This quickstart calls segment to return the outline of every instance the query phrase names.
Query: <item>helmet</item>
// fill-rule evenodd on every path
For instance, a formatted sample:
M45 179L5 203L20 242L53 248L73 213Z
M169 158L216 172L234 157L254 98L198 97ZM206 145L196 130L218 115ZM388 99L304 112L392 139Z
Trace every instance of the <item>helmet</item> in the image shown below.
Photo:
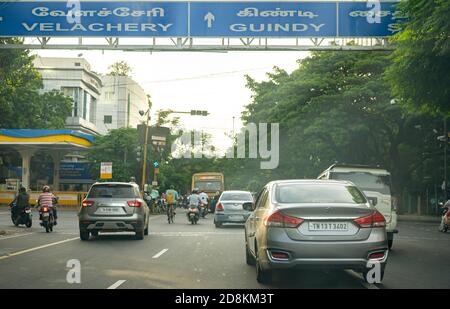
M45 192L50 192L50 187L47 185L43 186L43 187L42 191Z

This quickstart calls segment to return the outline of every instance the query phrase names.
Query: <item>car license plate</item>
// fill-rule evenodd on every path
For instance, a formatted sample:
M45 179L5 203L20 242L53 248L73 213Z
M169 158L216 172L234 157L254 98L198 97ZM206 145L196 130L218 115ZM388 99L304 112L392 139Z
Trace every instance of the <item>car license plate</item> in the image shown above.
M106 214L123 214L123 209L119 207L99 207L97 211L97 213Z
M243 216L237 215L233 215L228 218L231 220L233 220L238 221L243 220Z
M49 215L49 213L47 212L45 212L43 213L42 214L43 217L48 217Z
M309 223L308 227L309 231L348 231L349 227L348 223L344 222L309 222Z

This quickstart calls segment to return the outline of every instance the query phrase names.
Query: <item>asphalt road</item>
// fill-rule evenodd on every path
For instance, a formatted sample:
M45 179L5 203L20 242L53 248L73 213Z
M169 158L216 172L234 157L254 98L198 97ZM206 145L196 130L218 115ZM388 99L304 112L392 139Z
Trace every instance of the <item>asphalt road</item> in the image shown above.
M425 223L402 222L398 226L400 233L395 240L393 249L390 254L383 283L378 285L366 285L358 274L351 271L327 271L313 270L277 274L273 283L267 286L258 284L255 277L255 268L245 264L244 235L243 226L237 225L216 229L212 222L212 214L195 226L188 224L186 217L179 212L175 219L175 224L168 225L164 216L152 216L150 224L150 234L142 241L134 240L132 234L104 234L85 242L80 241L78 234L77 217L75 211L60 211L58 224L53 233L46 234L43 228L38 225L37 214L34 213L33 227L29 228L12 226L7 210L3 207L0 211L0 229L7 232L0 236L0 288L94 288L98 289L115 288L121 289L132 288L218 288L250 289L267 288L426 288L450 288L450 272L447 266L450 255L450 233L444 234L437 231L437 224ZM73 258L81 262L81 283L68 284L66 277L69 270L66 263Z

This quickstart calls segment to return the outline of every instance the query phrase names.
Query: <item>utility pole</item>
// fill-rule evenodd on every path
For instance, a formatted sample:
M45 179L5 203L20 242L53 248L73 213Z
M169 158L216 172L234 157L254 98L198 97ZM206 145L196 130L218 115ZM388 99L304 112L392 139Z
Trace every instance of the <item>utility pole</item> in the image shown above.
M152 103L151 104L150 98L148 95L148 109L146 113L147 115L146 125L146 129L144 147L143 166L142 171L141 188L142 192L144 192L146 180L147 159L147 157L148 141L149 131L150 111Z
M448 116L444 116L444 199L446 202L448 197L447 192L447 181L448 177L447 172L447 151L449 139L448 136L447 124L447 120Z

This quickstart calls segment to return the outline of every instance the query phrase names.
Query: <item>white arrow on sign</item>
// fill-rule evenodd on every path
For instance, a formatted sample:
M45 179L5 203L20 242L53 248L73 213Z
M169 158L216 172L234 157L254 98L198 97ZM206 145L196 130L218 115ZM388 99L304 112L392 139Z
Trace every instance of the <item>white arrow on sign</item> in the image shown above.
M207 21L207 27L210 28L212 27L212 22L215 21L215 16L210 12L209 12L205 15L204 20Z

